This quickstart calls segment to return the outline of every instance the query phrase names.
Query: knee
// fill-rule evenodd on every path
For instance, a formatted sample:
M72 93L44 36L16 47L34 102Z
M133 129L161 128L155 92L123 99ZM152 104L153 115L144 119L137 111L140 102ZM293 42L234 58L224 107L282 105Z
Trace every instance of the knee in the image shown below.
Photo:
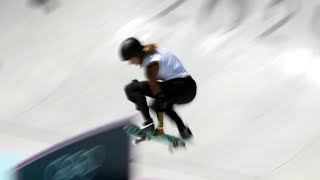
M158 112L160 111L158 110L157 105L155 99L151 104L150 107L153 111Z
M173 107L173 104L171 102L167 102L163 103L164 102L159 102L158 100L154 100L151 105L150 108L156 112L167 112L172 111Z
M124 88L125 93L127 97L130 101L135 101L135 97L140 94L140 90L141 92L139 82L137 80L133 80L131 83L127 84Z
M130 95L130 94L132 91L132 84L130 83L131 84L127 84L124 88L124 90L126 95Z
M127 84L124 88L125 93L128 95L132 94L131 93L139 91L139 82L137 80L133 80L131 83Z

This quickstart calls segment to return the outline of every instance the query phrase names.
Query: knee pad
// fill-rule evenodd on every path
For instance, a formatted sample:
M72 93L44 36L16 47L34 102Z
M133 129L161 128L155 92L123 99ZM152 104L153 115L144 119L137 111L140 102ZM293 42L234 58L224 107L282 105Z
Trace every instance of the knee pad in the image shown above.
M154 100L151 105L150 108L154 110L156 112L166 112L172 110L173 106L173 104L169 102L167 102L167 103L164 107L163 104L161 105L158 100Z
M158 112L159 112L156 104L156 103L155 99L151 104L150 107L153 111Z
M126 85L124 89L126 94L128 98L128 99L132 98L132 95L133 97L135 92L139 92L140 88L139 83L140 82L136 80L132 80L132 82Z
M125 87L125 91L127 92L128 91L132 91L137 90L138 87L139 89L139 81L135 79L136 80L132 80L131 83L127 84Z

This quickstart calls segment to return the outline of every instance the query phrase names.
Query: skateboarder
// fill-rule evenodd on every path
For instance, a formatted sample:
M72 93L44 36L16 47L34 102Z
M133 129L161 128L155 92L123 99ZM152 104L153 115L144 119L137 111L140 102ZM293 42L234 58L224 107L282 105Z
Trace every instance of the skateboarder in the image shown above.
M123 41L120 46L120 52L123 61L128 61L132 64L137 65L144 68L147 81L140 82L137 80L132 80L132 82L125 86L125 92L128 99L134 103L135 103L136 107L142 114L144 121L140 127L141 130L146 131L155 131L159 135L163 134L163 121L164 113L168 115L176 124L180 134L183 139L188 139L192 137L192 133L175 111L173 106L176 104L186 104L190 102L195 98L197 90L197 86L195 81L186 70L176 56L171 52L165 49L157 48L155 44L142 45L136 38L130 37ZM155 130L154 123L149 113L149 107L146 100L146 96L150 97L154 99L150 107L156 112L159 124Z

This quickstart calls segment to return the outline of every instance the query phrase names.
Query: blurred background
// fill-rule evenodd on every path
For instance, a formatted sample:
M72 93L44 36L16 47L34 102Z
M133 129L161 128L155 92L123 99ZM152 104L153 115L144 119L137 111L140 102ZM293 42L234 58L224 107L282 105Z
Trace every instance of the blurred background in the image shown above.
M320 120L320 70L319 52L320 38L320 0L314 0L154 0L125 0L119 1L97 0L1 0L0 6L0 179L8 179L12 168L20 161L66 139L130 115L136 115L136 121L140 122L141 118L132 103L128 101L122 88L133 79L144 80L142 69L121 62L118 52L119 45L126 37L135 36L145 43L155 43L160 47L173 51L181 60L198 85L198 93L196 99L188 105L177 107L179 113L194 133L194 142L185 150L170 154L164 145L157 143L145 143L131 148L131 179L180 179L261 180L317 180L320 175ZM174 125L165 120L165 131L170 134L179 135Z

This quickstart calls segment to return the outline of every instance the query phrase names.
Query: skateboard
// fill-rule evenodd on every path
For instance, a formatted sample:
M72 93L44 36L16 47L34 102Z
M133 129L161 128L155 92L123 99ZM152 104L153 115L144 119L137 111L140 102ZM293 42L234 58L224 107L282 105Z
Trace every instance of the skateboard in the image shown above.
M181 147L185 149L186 145L185 141L180 138L170 135L166 134L160 135L155 135L155 132L142 132L139 127L133 124L129 124L125 126L124 125L123 129L127 134L133 136L134 138L132 142L135 145L137 145L142 142L148 140L153 140L167 144L170 152L173 152L174 149L181 148Z

